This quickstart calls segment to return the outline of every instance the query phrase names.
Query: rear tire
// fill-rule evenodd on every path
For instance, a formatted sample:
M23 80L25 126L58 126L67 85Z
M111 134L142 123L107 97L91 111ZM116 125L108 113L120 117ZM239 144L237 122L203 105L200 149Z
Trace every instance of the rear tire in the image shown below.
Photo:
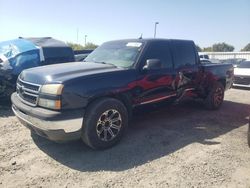
M110 98L103 98L97 100L91 104L87 109L83 120L82 135L82 140L90 147L94 149L103 149L111 147L117 143L122 137L128 125L128 113L126 108L123 103L116 99Z
M205 104L206 108L211 110L215 110L219 109L223 102L224 98L224 87L220 82L216 82L211 89L208 95L205 100Z

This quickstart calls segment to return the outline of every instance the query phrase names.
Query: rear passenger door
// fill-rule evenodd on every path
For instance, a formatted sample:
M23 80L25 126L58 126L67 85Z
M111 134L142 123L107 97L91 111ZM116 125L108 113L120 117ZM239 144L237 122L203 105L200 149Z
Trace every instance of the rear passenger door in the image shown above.
M172 55L170 49L170 41L166 40L167 41L154 41L150 42L146 48L141 60L140 67L141 73L137 81L137 85L140 89L140 94L139 92L138 100L140 104L145 104L159 101L175 96L175 91L173 86L175 77L173 66ZM161 63L161 68L153 70L148 70L144 71L142 70L145 65L148 59L159 59Z
M195 88L195 83L199 70L198 61L198 56L197 52L195 48L195 44L191 41L176 40L172 40L171 51L172 49L174 64L174 69L176 74L176 78L175 85L176 90L183 89L187 89L191 90Z

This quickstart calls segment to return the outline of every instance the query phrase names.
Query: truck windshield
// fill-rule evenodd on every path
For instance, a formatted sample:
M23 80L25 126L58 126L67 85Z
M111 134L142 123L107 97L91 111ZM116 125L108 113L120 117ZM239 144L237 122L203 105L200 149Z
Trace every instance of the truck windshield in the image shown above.
M84 61L90 62L103 63L112 64L118 67L128 68L132 66L135 62L142 48L143 44L142 42L137 42L119 41L115 41L113 42L108 42L103 44L91 53Z

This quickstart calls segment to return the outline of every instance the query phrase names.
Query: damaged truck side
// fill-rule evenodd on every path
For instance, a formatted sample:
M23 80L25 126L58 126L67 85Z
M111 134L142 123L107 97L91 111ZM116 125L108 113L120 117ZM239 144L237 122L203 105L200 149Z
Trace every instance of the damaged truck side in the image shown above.
M220 108L223 102L224 96L224 91L231 87L233 79L233 66L230 64L201 64L193 41L183 40L151 39L134 39L132 40L122 40L107 42L100 46L89 55L84 62L78 62L67 64L50 65L48 66L24 70L20 75L17 82L17 92L11 95L12 104L12 108L15 114L24 125L39 135L55 141L61 141L77 139L81 139L90 147L96 149L101 149L110 147L117 143L122 137L128 125L128 121L132 114L133 108L142 105L150 104L167 100L178 101L187 95L197 98L203 99L206 107L213 110Z

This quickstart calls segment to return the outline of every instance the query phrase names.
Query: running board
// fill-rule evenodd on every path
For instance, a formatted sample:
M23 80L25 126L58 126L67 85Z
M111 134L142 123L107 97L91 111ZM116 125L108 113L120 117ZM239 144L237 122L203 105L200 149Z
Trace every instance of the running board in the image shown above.
M184 96L185 96L188 91L192 91L196 89L192 88L188 88L190 89L185 89L179 98L176 99L177 104Z

